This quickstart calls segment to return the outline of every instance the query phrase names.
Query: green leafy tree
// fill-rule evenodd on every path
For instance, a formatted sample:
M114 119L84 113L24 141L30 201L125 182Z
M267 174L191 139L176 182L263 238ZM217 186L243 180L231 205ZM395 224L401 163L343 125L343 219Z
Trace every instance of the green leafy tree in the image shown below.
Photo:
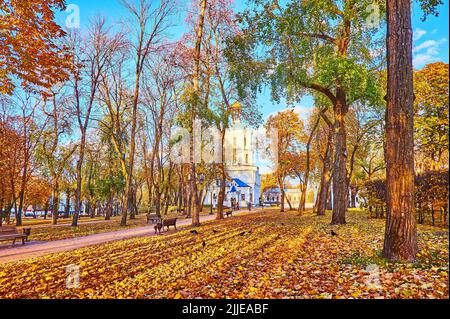
M426 65L422 70L415 72L415 141L416 169L420 172L430 170L448 169L449 135L449 103L448 99L449 93L449 65L442 62L438 62Z
M372 103L379 98L379 87L375 71L383 57L379 52L383 47L379 29L368 23L374 13L370 9L373 5L373 1L331 1L325 0L291 1L281 4L277 1L251 0L252 5L240 17L242 32L230 41L227 56L234 65L233 74L239 81L239 93L243 95L249 87L257 92L264 85L271 85L274 100L284 97L291 103L297 102L305 93L313 94L333 108L335 131L335 166L333 178L334 209L332 224L344 224L347 207L347 149L346 116L350 105L357 101L361 103ZM384 6L381 2L378 7L380 15L376 17L381 23L383 19Z

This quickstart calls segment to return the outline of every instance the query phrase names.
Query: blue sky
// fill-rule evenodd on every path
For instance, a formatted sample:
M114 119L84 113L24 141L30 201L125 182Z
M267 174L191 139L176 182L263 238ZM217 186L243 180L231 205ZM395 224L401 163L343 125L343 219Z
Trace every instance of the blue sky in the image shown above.
M440 6L440 14L438 18L430 16L425 22L421 22L422 12L416 0L414 1L413 16L414 44L414 67L420 69L427 64L432 62L439 61L449 62L449 4L448 0L444 0L444 5ZM79 7L80 13L81 28L86 27L90 18L99 14L107 17L110 23L126 19L127 14L118 0L68 0L66 4L74 4ZM286 107L284 104L277 105L272 102L270 98L270 90L266 89L258 98L258 103L265 117ZM168 36L174 40L179 39L185 30L184 21L184 16L187 9L187 1L179 1L180 5L186 7L182 9L178 17L174 17L174 22L177 26L171 32ZM313 106L313 100L309 97L305 97L296 108L303 115L308 114L308 112ZM246 1L235 0L235 6L237 10L244 9ZM58 15L58 20L63 24L69 13L62 13Z

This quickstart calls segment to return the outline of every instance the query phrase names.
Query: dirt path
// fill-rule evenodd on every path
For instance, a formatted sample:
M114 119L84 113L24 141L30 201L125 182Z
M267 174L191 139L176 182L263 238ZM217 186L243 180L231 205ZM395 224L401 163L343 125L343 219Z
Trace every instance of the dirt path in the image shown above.
M152 226L144 226L146 227L141 227L105 233L96 234L87 236L62 240L46 242L30 242L25 245L5 246L0 246L0 264L32 258L54 253L73 250L89 246L115 241L143 236L156 236ZM186 219L178 222L176 226L181 228L189 226L191 223L191 219ZM215 219L215 215L210 215L206 216L201 216L201 222L211 221ZM234 212L237 214L249 213L246 211Z

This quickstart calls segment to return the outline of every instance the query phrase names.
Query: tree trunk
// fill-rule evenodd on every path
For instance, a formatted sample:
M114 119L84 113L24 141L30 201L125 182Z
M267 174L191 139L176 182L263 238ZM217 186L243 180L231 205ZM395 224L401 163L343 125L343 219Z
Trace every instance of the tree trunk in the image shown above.
M334 106L335 120L335 126L336 130L335 137L335 167L333 175L333 204L332 225L340 225L346 223L345 217L348 206L347 181L347 170L346 166L347 156L347 149L346 132L345 117L347 113L347 108L345 96L341 89L337 89L337 101Z
M91 219L95 218L96 211L97 207L97 202L96 204L95 200L91 208L90 213L90 217Z
M72 223L72 227L77 227L80 213L81 202L82 180L82 168L84 160L86 141L86 130L81 128L81 134L80 151L79 156L76 167L76 179L75 202L75 211L73 217Z
M288 196L287 197L284 191L283 192L284 196L287 202L289 207L289 211L292 211L293 209L291 202Z
M105 220L110 220L113 213L113 194L114 193L110 192L107 204L105 215Z
M432 226L435 226L435 213L433 205L431 207L431 212Z
M218 199L218 205L217 210L216 219L219 220L224 218L224 203L226 188L226 181L225 160L225 152L224 148L225 146L225 142L226 130L222 128L221 135L221 160L220 169L221 173L220 188Z
M323 160L323 165L321 177L321 181L319 190L317 206L317 212L316 212L318 216L325 216L327 205L328 195L330 191L331 175L331 166L333 151L333 130L331 126L329 129L327 145L325 154Z
M198 101L200 100L200 88L199 84L200 78L200 69L201 49L203 33L203 28L207 4L207 0L202 0L201 9L199 17L197 35L195 50L195 59L193 79L193 84L194 94L190 112L191 117L190 120L191 129L190 140L190 153L191 175L191 190L194 201L194 208L192 214L192 226L196 227L200 226L200 201L197 189L196 167L194 157L194 122L196 118L196 113L198 105Z
M130 204L131 209L130 212L130 220L135 220L138 212L137 201L137 190L136 186L133 186L132 190L132 194L130 200L131 201Z
M66 200L65 207L64 218L69 218L70 212L70 194L71 194L70 190L67 190L66 193Z
M389 0L387 4L387 51L388 73L386 125L387 198L387 217L383 256L392 261L401 260L414 261L418 250L416 224L414 213L414 176L413 103L414 98L413 83L412 44L411 0Z
M48 219L47 218L49 208L50 204L48 199L47 201L44 208L44 220Z
M280 212L285 212L285 197L284 186L282 181L279 177L278 180L281 195Z
M54 186L53 195L52 217L52 224L57 226L59 214L59 204L60 200L59 199L60 195L59 186L57 182Z
M306 152L306 168L304 180L304 185L302 189L302 192L299 207L299 212L302 213L306 210L306 194L309 181L310 170L311 152L311 144L315 133L320 123L321 117L319 114L316 121L311 130L306 147L307 151Z
M299 206L298 210L301 215L306 209L306 193L307 189L306 185L301 185L301 194L300 199ZM306 177L305 178L306 180Z
M156 212L156 215L159 217L161 217L161 194L159 190L159 188L155 188L154 204Z

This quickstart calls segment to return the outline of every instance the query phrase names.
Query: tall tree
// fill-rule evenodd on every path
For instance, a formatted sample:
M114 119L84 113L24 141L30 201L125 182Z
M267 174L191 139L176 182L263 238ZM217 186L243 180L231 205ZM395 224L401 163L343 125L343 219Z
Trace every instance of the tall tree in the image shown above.
M0 5L0 93L10 94L18 84L16 80L20 81L19 85L30 90L40 90L44 88L48 89L53 85L67 78L67 71L69 67L70 58L59 40L66 34L56 22L54 11L65 9L65 0L1 0Z
M82 169L85 155L87 134L93 109L97 95L97 91L99 87L102 73L107 66L107 60L111 55L111 51L121 44L122 41L120 32L114 37L110 35L103 18L97 18L92 24L86 36L83 37L76 33L72 34L70 45L74 65L72 79L73 85L75 109L76 117L80 132L80 137L78 157L76 168L75 211L72 222L73 227L77 226L80 212L81 202L81 191L83 180Z
M386 126L386 153L387 175L387 217L383 256L391 260L399 260L414 261L417 253L417 238L416 221L414 211L414 177L415 173L414 162L414 111L413 107L414 99L412 49L413 37L411 15L411 0L390 0L385 2L387 7L387 60L388 66ZM426 12L435 12L435 8L440 1L425 1L421 3Z
M277 132L277 143L278 141L277 150L278 157L272 159L276 168L276 176L281 193L281 212L284 212L285 208L284 202L287 199L285 191L285 181L288 176L291 175L294 166L298 166L297 163L301 158L297 155L300 150L300 145L304 139L304 124L297 113L292 110L289 110L280 112L275 115L270 116L265 125L266 132ZM291 210L292 210L291 203L287 200ZM300 171L306 171L303 167ZM296 171L299 172L298 168Z
M414 89L416 98L415 103L415 131L416 169L419 173L428 170L437 170L448 169L449 151L449 102L448 98L449 94L449 64L441 62L436 62L425 66L422 70L414 72Z
M190 181L191 193L193 196L194 201L192 217L192 226L200 226L200 201L197 189L197 177L195 159L196 154L194 154L194 123L196 119L196 113L199 106L200 94L200 74L201 52L203 34L203 30L207 5L208 1L206 0L202 0L200 4L200 12L198 17L197 38L195 43L194 64L194 69L192 77L193 92L190 103L190 122L189 126L190 140L190 164L191 168L190 173Z
M20 113L19 117L20 119L18 127L21 137L22 147L19 149L23 152L21 164L21 173L18 198L18 209L16 212L16 226L22 226L22 217L26 192L28 183L34 170L33 161L35 151L40 141L43 132L46 126L46 122L38 123L38 118L39 108L41 105L40 96L34 96L27 92L17 92L14 106Z
M314 210L318 216L324 216L326 212L331 183L332 175L333 144L334 132L334 126L332 122L325 113L326 109L324 111L319 113L321 118L325 124L321 126L321 135L317 134L318 139L316 143L318 148L318 156L321 161L322 166L320 174L320 181L316 203Z
M39 155L44 162L51 179L52 191L52 221L55 226L58 222L61 186L61 179L67 164L77 149L77 145L64 144L62 139L71 133L71 122L70 115L64 102L65 97L61 88L53 90L50 101L46 100L43 111L49 119L49 123L43 134L42 143L40 144Z
M152 52L157 49L168 26L168 18L173 12L175 3L171 0L161 0L154 9L152 3L146 0L140 0L138 7L132 2L123 1L124 5L132 15L137 23L136 37L132 44L135 62L134 69L134 87L131 99L131 124L130 137L128 151L128 162L125 192L126 199L122 209L122 214L121 225L125 226L127 222L127 216L130 204L133 200L134 195L133 180L133 175L135 164L136 140L138 117L138 109L141 87L142 76L146 61Z

